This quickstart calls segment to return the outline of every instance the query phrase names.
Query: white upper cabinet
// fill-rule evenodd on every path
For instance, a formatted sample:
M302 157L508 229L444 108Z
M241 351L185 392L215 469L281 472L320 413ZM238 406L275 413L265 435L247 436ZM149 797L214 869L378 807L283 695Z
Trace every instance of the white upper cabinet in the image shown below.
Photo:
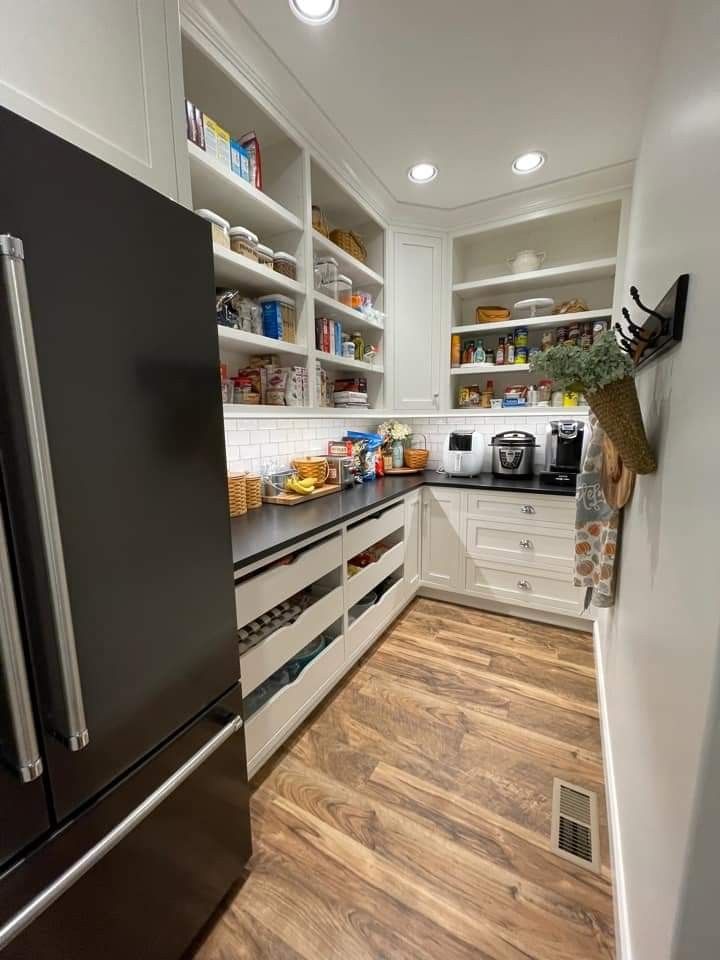
M184 146L180 41L177 3L168 0L57 0L0 0L0 104L88 151L170 197L177 199L180 193L176 163L176 142Z
M442 242L440 238L398 233L394 239L395 301L392 313L394 334L394 373L395 407L399 410L435 410L439 408L439 398L442 268Z

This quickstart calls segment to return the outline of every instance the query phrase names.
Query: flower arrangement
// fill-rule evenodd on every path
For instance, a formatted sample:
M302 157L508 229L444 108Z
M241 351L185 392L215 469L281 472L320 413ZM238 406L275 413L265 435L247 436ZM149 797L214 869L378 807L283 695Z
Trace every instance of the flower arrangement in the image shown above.
M411 435L411 430L409 426L396 420L389 420L380 424L377 431L383 439L383 446L387 447L397 440L404 441Z

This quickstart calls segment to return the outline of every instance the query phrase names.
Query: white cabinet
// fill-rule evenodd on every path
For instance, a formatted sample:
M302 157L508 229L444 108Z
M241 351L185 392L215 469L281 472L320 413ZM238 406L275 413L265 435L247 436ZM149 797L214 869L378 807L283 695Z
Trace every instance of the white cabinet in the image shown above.
M395 408L403 410L430 410L439 408L439 393L442 271L442 242L440 238L398 233L394 238L395 297L392 319L394 334L394 380Z
M180 196L175 148L185 150L183 94L178 8L174 0L33 0L23 3L12 0L0 0L0 104L88 151L172 198Z
M421 491L417 490L405 498L405 568L404 579L408 595L412 595L416 590L419 584L421 559L420 553L421 543Z
M462 590L464 586L461 567L461 562L464 555L464 543L461 528L461 490L426 486L422 490L423 510L422 537L422 580L427 583L455 590Z

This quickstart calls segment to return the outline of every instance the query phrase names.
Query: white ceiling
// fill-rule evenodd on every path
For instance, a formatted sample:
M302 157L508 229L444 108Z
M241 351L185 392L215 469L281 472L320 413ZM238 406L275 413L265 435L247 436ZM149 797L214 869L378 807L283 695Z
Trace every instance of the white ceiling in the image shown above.
M235 0L237 7L357 153L397 201L448 209L633 159L637 153L647 98L664 19L665 0L406 0L341 0L337 18L322 28L306 26L292 16L287 0ZM513 156L530 149L543 149L549 158L541 172L521 178L509 171ZM440 168L440 176L430 185L418 186L407 181L407 167L421 160L430 160Z

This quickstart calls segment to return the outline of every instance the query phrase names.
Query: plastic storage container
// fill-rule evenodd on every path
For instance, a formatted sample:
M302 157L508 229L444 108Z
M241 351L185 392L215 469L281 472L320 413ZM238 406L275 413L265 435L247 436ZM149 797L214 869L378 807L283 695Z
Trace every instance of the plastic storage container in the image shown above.
M272 270L274 267L274 253L271 247L258 243L257 248L258 264Z
M279 251L274 254L273 266L274 271L286 277L295 280L297 276L297 262L295 257L283 251Z
M236 226L229 229L230 242L230 246L233 251L254 261L258 261L258 238L255 234L243 227Z
M338 274L337 281L337 299L343 304L349 307L352 307L352 282L350 278L342 274Z
M229 222L212 211L208 209L199 209L194 212L211 224L211 228L212 242L223 247L230 248L231 244L230 237L230 226Z
M320 257L315 260L314 269L314 286L317 291L330 297L337 300L338 268L338 262L332 257Z
M294 301L290 298L282 295L272 295L259 298L263 314L263 335L271 338L296 343L296 309Z

